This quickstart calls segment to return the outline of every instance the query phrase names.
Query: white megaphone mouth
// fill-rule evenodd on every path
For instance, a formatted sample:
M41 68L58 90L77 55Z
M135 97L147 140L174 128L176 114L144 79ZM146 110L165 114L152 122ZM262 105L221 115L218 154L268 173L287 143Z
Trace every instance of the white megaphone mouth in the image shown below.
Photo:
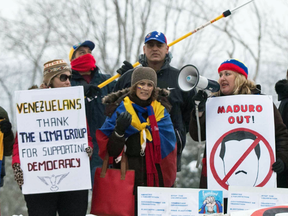
M198 70L194 65L188 65L190 64L183 66L180 70L178 77L178 84L179 88L183 91L190 91L194 89L196 87L202 90L208 90L212 92L216 92L219 91L220 87L220 86L217 81L206 79L208 78L199 75L199 71Z

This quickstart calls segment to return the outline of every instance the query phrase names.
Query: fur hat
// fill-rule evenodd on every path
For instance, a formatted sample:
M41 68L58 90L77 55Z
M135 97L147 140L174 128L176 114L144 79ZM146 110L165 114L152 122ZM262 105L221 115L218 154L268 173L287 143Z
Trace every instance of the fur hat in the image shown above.
M241 74L245 76L247 80L248 74L248 69L246 65L242 62L236 59L228 59L222 63L218 69L218 73L219 73L224 70L230 70Z
M62 59L57 59L49 61L45 63L44 62L44 66L43 83L47 86L49 86L52 79L59 74L65 71L69 71L71 74L71 70L68 64Z
M153 82L154 88L157 86L157 75L154 69L153 69L149 67L138 67L133 71L131 79L131 86L135 85L137 83L142 80L149 80Z

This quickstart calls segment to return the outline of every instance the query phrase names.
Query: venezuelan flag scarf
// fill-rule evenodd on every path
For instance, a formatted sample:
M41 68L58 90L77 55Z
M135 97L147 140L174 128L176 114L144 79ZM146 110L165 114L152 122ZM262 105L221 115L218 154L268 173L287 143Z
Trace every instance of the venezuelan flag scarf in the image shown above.
M103 125L96 133L97 142L99 147L99 154L102 158L105 156L109 137L114 130L116 123L117 113L116 115L117 110L119 113L127 111L132 115L132 121L130 126L126 129L124 137L128 137L136 133L140 133L141 153L145 153L146 160L147 180L147 186L154 186L158 186L158 176L155 164L161 164L166 157L168 162L167 165L170 164L170 169L173 170L173 166L176 169L176 139L172 122L169 114L159 101L153 101L150 106L142 107L132 102L127 95L112 115L111 117L107 117ZM171 178L172 172L166 175L170 180L166 181L171 187L174 182L170 185L174 177ZM142 115L146 111L149 117L145 120ZM164 172L161 165L161 167L162 173ZM166 177L164 173L162 178ZM165 178L164 180L164 186L165 184ZM175 172L175 178L176 176L176 171Z

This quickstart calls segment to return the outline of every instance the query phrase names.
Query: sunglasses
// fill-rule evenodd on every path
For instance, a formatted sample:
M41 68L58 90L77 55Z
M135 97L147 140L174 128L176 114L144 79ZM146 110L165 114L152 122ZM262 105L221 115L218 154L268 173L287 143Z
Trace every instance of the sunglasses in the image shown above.
M72 75L61 74L59 78L61 82L65 82L68 78L70 82L70 79L71 81Z

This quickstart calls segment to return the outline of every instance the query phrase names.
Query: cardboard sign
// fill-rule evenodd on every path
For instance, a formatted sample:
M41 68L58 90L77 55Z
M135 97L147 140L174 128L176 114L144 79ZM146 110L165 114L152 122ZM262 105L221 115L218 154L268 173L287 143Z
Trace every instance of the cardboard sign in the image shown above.
M273 105L271 96L259 95L237 95L235 96L228 96L209 98L206 104L206 137L208 188L214 190L221 189L225 190L224 197L228 196L228 186L274 187L276 187L276 174L270 169L275 160L275 135L274 124Z
M24 184L22 187L23 194L45 193L78 190L90 189L91 187L89 160L88 156L84 149L88 147L88 138L87 134L85 108L83 87L67 87L65 88L42 89L19 91L15 91L18 141L19 147L19 155L24 177Z

